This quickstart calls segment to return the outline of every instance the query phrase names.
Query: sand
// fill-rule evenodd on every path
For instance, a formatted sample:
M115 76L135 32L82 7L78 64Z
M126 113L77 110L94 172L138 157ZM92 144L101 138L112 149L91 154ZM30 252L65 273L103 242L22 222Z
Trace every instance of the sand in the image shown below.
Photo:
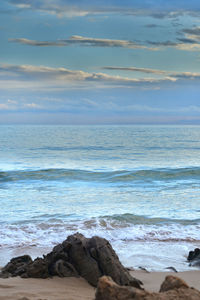
M144 286L145 289L151 291L158 292L160 288L161 283L162 283L167 275L171 275L179 277L183 279L188 285L197 289L200 290L200 269L199 271L195 271L179 272L178 273L172 272L156 272L148 273L144 271L135 271L131 272L132 276L133 276L139 279L143 282Z
M0 279L0 299L11 300L28 300L26 299L35 300L77 300L75 299L84 300L89 300L94 299L95 289L87 283L84 279L78 278L60 278L56 277L51 279L23 279L16 277L17 278Z
M0 300L45 300L91 300L95 298L95 289L87 283L84 279L80 278L60 278L56 277L49 279L23 279L16 277L17 278L0 279ZM189 285L194 287L200 290L200 271L192 271L176 273L172 272L156 272L148 273L142 270L137 271L131 271L131 274L135 277L143 281L144 284L144 288L150 291L158 291L160 286L164 279L168 275L173 275L178 276L185 280Z

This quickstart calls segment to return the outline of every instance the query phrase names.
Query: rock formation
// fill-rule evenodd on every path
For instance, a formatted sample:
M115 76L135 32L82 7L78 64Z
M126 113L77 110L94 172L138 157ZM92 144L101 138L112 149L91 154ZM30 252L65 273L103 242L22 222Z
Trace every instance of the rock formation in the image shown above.
M104 275L110 276L117 284L127 286L133 286L141 289L142 282L132 277L127 270L123 267L109 242L105 239L96 236L89 239L78 233L70 236L62 243L54 247L52 251L42 258L36 258L33 262L30 256L26 255L12 259L2 270L0 274L0 277L20 276L23 278L45 278L53 276L67 277L72 276L80 276L86 279L91 285L96 286L100 277Z
M136 300L195 300L200 300L200 292L194 288L190 288L183 280L178 278L174 276L167 276L164 282L162 283L161 288L159 293L153 293L143 290L131 287L120 286L113 281L110 277L103 276L99 281L96 293L96 297L95 300Z

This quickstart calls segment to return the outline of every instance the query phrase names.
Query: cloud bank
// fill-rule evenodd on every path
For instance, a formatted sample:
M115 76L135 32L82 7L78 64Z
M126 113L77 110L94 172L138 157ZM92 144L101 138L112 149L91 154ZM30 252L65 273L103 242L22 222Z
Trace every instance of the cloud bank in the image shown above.
M0 89L13 89L17 88L24 89L34 88L59 89L82 88L84 87L91 88L99 87L103 88L116 86L119 87L152 87L150 86L166 82L172 82L176 79L168 77L158 79L152 78L135 78L109 75L105 73L91 73L80 70L72 70L65 68L55 68L43 66L23 65L14 65L2 64L0 67Z
M72 36L68 39L64 39L53 41L44 41L32 40L25 38L9 39L10 42L12 42L24 45L40 47L50 47L54 46L55 47L73 46L96 47L116 47L132 49L142 49L152 51L158 51L167 48L174 48L178 50L187 51L200 51L200 27L197 27L189 29L184 29L179 33L185 36L177 38L177 41L169 41L171 40L163 41L152 41L148 40L144 42L136 42L128 40L109 39L101 38L94 38L77 35Z

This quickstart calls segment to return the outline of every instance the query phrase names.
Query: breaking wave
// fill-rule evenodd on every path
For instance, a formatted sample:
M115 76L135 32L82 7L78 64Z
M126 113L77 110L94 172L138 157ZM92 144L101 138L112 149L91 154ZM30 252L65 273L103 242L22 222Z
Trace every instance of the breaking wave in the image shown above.
M193 180L200 180L200 168L198 167L186 168L160 168L156 169L136 170L130 170L108 171L94 171L71 169L55 169L33 170L26 170L8 171L0 172L0 182L11 182L31 180L35 181L39 180L48 181L74 181L97 182L109 182L113 183L134 182L142 181L143 182L164 181Z

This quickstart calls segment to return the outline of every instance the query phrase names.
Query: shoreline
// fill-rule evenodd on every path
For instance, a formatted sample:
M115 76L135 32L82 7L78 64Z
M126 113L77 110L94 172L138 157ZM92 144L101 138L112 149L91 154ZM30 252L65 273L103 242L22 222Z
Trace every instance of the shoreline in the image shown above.
M143 288L148 292L159 292L161 286L167 276L171 275L173 280L177 277L184 281L188 286L200 291L200 280L199 282L200 269L194 270L180 271L170 267L160 272L152 271L147 268L128 268L121 264L117 254L108 241L100 237L87 238L79 233L70 236L45 256L32 260L30 256L26 255L19 257L14 257L10 262L2 271L2 278L0 278L0 300L79 300L81 295L81 300L94 300L96 291L100 277L108 274L118 285L133 286L139 289ZM198 254L196 250L190 254L192 259Z
M37 299L46 300L64 300L68 299L73 300L79 300L81 295L81 300L93 300L95 296L96 289L90 285L82 278L68 277L62 278L56 277L45 279L35 279L31 278L27 279L23 279L19 277L13 277L6 279L0 279L0 300L39 300ZM175 273L173 272L147 272L143 270L136 271L130 271L131 275L141 280L144 284L144 288L149 291L158 292L161 284L164 280L167 275L171 275L179 277L183 279L190 286L200 290L200 283L199 279L200 271L188 271Z
M125 243L121 248L117 245L112 242L110 243L117 254L121 262L126 268L140 271L143 267L144 268L151 272L159 272L166 273L171 270L167 268L173 267L179 272L197 271L200 269L194 266L189 266L189 262L187 260L188 253L196 248L200 248L200 243L191 243L191 247L187 246L184 250L184 244L180 246L180 243L176 242L172 244L166 243L167 242L146 243L146 248L144 242L137 241L133 241L130 245ZM52 249L58 244L51 246L47 246L41 247L25 245L20 247L12 248L14 247L0 247L0 268L6 265L12 258L25 255L30 255L32 259L36 259L38 257L42 257L52 251ZM160 250L155 253L155 249Z

